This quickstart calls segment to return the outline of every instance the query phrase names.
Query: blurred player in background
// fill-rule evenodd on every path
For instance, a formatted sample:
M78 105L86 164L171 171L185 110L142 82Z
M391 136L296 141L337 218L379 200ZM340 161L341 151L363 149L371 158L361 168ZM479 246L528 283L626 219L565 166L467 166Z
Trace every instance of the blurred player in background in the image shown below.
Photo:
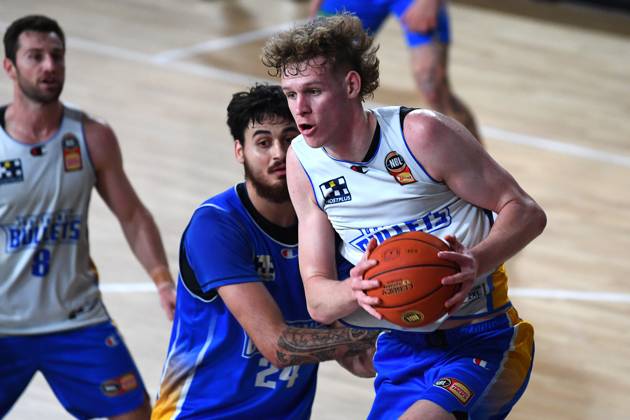
M371 361L374 339L379 332L344 328L328 328L313 321L308 314L298 266L297 219L287 191L285 161L287 149L298 132L281 89L277 86L257 85L248 91L234 94L228 108L228 123L234 142L236 159L244 166L245 181L205 201L194 213L183 235L180 248L180 270L177 307L159 395L152 419L198 418L217 419L309 419L315 392L318 362L335 359L358 376L373 376Z
M355 16L344 14L316 19L274 36L263 49L263 64L276 71L301 134L293 141L287 157L287 183L299 220L300 269L312 318L325 323L342 318L352 326L390 330L379 335L374 359L376 396L370 414L370 419L403 419L504 418L525 390L533 363L533 326L519 318L508 297L507 276L502 264L540 234L546 223L545 213L511 176L490 157L471 134L460 123L438 112L397 107L363 108L363 100L378 87L378 61L372 40ZM406 329L383 320L375 307L380 299L366 295L365 291L379 286L378 280L363 280L363 273L377 262L366 258L369 251L387 238L408 231L426 231L447 240L453 250L440 252L437 256L458 263L461 272L441 279L443 284L460 284L460 290L445 303L450 314L423 328ZM335 255L335 232L341 239L340 254L354 266L346 277L337 267Z
M451 88L448 76L448 48L451 41L450 24L446 0L311 0L309 11L311 17L318 15L331 15L343 12L348 12L357 16L361 21L364 27L371 35L375 35L389 15L395 15L400 22L411 53L412 74L423 99L429 108L447 115L459 121L479 140L481 139L473 114L461 99L457 97Z
M78 110L65 106L59 99L65 80L65 36L57 22L45 16L31 15L13 21L4 35L5 58L2 66L14 85L13 101L0 109L0 382L0 418L8 412L37 371L41 371L65 409L78 418L105 417L125 419L142 419L150 416L149 400L140 375L122 339L104 307L98 285L97 271L91 260L88 238L88 209L92 188L96 189L118 219L128 242L134 253L156 283L162 307L172 320L175 302L175 291L157 226L132 187L123 169L119 145L111 128Z

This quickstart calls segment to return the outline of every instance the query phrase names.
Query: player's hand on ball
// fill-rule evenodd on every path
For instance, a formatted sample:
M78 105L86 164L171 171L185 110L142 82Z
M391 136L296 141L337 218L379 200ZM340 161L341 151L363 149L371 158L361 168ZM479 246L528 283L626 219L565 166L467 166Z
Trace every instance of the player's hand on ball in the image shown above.
M370 314L378 319L382 319L382 315L377 312L372 306L379 304L380 299L366 295L365 291L374 288L379 287L380 283L378 280L364 280L363 276L364 272L378 263L374 260L369 260L367 257L372 250L376 247L376 239L371 239L366 250L361 259L350 271L350 284L353 294L357 301L358 305Z
M444 238L449 244L453 251L439 251L438 257L454 262L459 266L460 272L447 276L442 279L442 284L447 285L460 284L461 286L458 292L445 302L445 307L452 313L459 308L464 301L473 286L474 281L477 277L478 263L472 253L452 235L449 235Z

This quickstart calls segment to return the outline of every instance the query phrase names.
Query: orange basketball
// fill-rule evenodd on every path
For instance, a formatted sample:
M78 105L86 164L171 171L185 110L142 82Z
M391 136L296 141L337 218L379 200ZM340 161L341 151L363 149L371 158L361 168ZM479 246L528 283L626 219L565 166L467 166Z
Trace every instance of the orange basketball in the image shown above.
M445 302L459 290L459 285L441 285L441 278L458 272L459 268L456 263L437 257L437 252L450 250L448 244L435 236L422 232L411 232L401 234L386 240L371 252L369 259L377 260L378 264L364 272L364 279L378 279L381 284L378 288L367 290L367 295L378 297L382 302L374 307L388 321L404 327L420 327L433 322L446 313Z

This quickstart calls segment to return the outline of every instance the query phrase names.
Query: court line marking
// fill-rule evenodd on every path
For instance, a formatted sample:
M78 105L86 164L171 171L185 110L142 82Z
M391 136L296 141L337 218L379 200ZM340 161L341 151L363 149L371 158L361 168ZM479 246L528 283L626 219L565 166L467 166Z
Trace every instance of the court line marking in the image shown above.
M112 58L126 60L152 66L156 66L168 70L222 81L240 85L249 85L263 80L252 76L224 70L214 67L188 62L169 62L159 63L154 61L151 55L122 48L103 44L88 40L76 38L70 38L67 40L69 48L76 48L88 53L92 53Z
M296 25L306 22L306 20L295 20L297 21L287 22L280 24L231 36L212 39L198 43L188 47L179 48L163 51L152 56L152 61L156 63L161 64L183 59L199 53L206 53L223 50L232 47L238 46L267 38L277 32L289 29Z
M210 66L186 62L177 62L173 61L157 62L156 56L79 38L72 37L67 39L68 46L90 53L98 54L109 57L158 66L166 69L227 82L239 85L247 86L257 82L273 81L273 79L263 79L244 74L221 69ZM512 132L507 130L489 126L481 126L482 136L498 141L526 146L590 160L613 164L630 168L630 156L607 152L584 146L580 146L567 141L561 141ZM0 27L7 27L6 23L0 20ZM253 32L264 32L265 28Z
M532 298L560 300L587 301L598 302L621 303L630 303L630 294L626 293L602 292L593 292L572 290L560 289L519 288L510 288L508 291L509 296L515 297Z
M630 294L625 293L580 291L561 289L521 288L509 288L509 294L511 297L575 301L609 302L610 303L630 303ZM154 284L149 282L135 282L133 283L108 283L100 284L101 291L105 293L143 293L156 291Z
M556 140L512 132L506 130L488 126L481 126L482 136L508 143L523 145L545 150L556 152L567 155L574 156L607 163L610 163L630 168L630 156L619 155L594 149L589 147L576 145L576 144L561 142Z

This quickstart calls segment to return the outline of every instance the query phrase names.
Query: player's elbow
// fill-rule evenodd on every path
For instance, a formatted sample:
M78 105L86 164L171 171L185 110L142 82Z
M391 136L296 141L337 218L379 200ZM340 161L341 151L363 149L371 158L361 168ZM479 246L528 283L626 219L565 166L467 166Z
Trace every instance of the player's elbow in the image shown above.
M279 325L278 329L268 330L268 332L262 340L255 340L254 342L259 351L267 361L277 368L284 368L288 366L298 364L291 356L291 346L287 338L289 327L285 324Z
M265 359L274 366L278 368L282 368L287 367L288 363L282 356L280 345L280 334L270 334L264 341L264 343L255 343L256 347Z
M546 226L547 222L547 217L545 212L537 203L532 200L528 207L527 221L529 220L532 232L536 236L540 235L544 230Z
M337 320L337 317L322 309L321 305L314 305L308 304L307 307L309 314L314 321L327 325L331 324Z
M323 291L321 291L308 286L313 285L315 280L304 281L305 286L307 309L310 316L313 320L326 325L331 324L339 318L338 314L333 311L330 302L329 303L330 298L327 291L325 298Z
M281 355L280 349L276 346L272 346L264 350L261 350L262 355L274 366L277 368L282 369L291 365L290 361L283 357Z

